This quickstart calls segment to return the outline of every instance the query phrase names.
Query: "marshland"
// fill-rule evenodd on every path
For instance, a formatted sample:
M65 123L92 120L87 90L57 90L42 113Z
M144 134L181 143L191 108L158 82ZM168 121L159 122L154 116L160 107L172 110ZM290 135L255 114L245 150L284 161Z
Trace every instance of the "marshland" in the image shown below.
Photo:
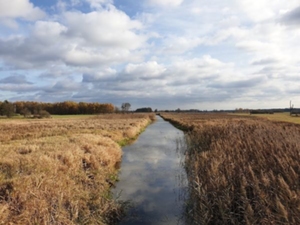
M171 114L161 114L164 118L187 132L186 138L187 144L185 163L189 185L188 191L189 195L186 205L186 218L192 224L300 224L300 145L299 141L300 131L300 126L296 124L269 120L264 118L227 115L223 114L186 114L175 113Z
M148 114L137 115L127 114L108 114L89 117L76 116L56 119L2 119L0 125L0 218L1 224L110 224L117 220L122 211L121 206L114 201L110 193L110 188L117 179L117 168L122 156L121 146L130 142L154 120L154 115Z
M146 197L138 179L148 180L152 177L159 179L161 187L147 186L148 192L159 192L162 186L174 192L177 186L166 178L177 176L167 173L173 164L167 165L172 155L176 155L176 133L182 131L173 131L169 140L173 147L166 150L160 145L157 137L153 139L154 132L163 138L166 133L161 126L172 126L165 122L156 129L147 126L155 121L155 114L126 114L107 114L92 116L68 116L43 119L0 119L0 221L4 224L116 224L119 220L123 221L127 214L133 212L125 208L122 198L129 202ZM185 197L180 201L182 213L180 223L187 224L300 224L300 145L299 141L300 125L291 122L275 121L255 116L203 113L160 113L161 117L185 132L180 164L185 171L187 182ZM141 193L140 197L132 194L132 199L124 197L125 193L116 200L111 191L112 187L126 182L133 186L128 189ZM133 142L145 128L140 141L151 147L142 154L142 149L145 145L134 145L122 149L120 148ZM127 177L121 178L127 161L134 172L124 172ZM157 166L157 160L165 157L164 165ZM155 166L159 169L150 174L149 169ZM174 208L175 204L171 203L163 208ZM172 224L176 220L166 220L164 224ZM140 216L148 217L142 205L143 212ZM132 177L132 173L139 173L138 177ZM121 163L121 174L117 172ZM159 224L156 222L148 222L148 224ZM155 163L150 167L151 160ZM167 195L164 189L163 196ZM159 123L164 122L159 118ZM299 118L293 118L294 122Z

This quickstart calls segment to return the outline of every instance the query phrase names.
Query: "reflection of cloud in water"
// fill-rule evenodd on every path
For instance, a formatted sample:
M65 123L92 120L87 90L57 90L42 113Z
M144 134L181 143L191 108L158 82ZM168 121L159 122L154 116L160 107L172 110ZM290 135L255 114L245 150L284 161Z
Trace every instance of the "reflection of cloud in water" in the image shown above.
M177 220L181 215L181 208L183 203L179 197L180 193L186 184L186 179L184 171L181 165L179 155L176 149L176 139L182 139L184 134L168 123L159 118L157 122L149 126L146 130L133 145L123 148L124 153L119 177L120 179L114 192L121 193L120 200L131 201L135 207L131 213L137 215L140 219L130 219L130 222L123 221L121 224L178 224ZM179 183L184 182L184 184Z

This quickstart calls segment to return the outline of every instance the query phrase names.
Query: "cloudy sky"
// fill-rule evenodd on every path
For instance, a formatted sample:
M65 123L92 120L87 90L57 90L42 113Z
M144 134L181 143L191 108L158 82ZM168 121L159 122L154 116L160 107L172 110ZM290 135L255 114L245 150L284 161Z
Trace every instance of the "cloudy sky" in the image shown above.
M287 107L291 99L295 106L300 108L300 0L209 0L45 0L0 0L0 100L25 100L49 102L67 101L110 102L119 107L122 102L130 102L133 109L140 107L151 107L155 109L219 109Z

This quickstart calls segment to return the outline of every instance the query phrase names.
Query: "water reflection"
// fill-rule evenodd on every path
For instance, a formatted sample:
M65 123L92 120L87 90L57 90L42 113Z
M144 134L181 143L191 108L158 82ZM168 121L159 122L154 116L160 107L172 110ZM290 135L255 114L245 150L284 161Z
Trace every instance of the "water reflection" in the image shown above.
M175 128L170 124L157 117L157 120L154 124L150 125L134 144L123 148L124 153L119 176L120 180L113 191L115 196L120 195L119 200L131 202L133 206L128 213L129 214L120 224L126 225L129 224L183 224L182 215L184 202L183 193L187 186L186 175L181 163L182 159L182 154L178 149L178 140L183 140L184 133Z

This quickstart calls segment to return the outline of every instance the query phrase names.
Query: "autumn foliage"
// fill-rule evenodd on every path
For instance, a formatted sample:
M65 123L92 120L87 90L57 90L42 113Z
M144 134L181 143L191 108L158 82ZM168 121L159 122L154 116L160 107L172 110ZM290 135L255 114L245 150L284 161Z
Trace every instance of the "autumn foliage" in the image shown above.
M16 107L16 113L21 114L25 110L26 110L32 114L38 113L40 110L44 110L50 113L50 114L63 115L86 114L110 113L114 112L115 107L112 104L108 103L103 104L99 103L93 103L79 102L79 103L71 101L67 101L54 103L47 103L39 102L25 101L27 102L21 101L20 101L13 103Z

